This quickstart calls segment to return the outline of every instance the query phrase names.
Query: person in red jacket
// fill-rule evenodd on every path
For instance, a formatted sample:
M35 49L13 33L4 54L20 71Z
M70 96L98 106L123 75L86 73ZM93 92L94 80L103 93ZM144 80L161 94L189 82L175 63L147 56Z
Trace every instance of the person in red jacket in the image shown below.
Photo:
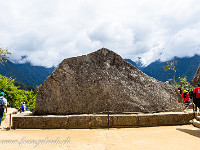
M188 91L184 90L182 96L183 99L185 103L185 108L186 110L189 106L190 102L190 97Z
M200 83L197 83L197 87L195 87L194 92L194 101L195 107L195 111L197 111L197 107L200 108Z

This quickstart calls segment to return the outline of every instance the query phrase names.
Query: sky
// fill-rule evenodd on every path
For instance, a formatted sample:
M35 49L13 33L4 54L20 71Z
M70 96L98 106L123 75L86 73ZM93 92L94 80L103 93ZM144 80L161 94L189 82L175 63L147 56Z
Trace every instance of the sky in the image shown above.
M9 50L12 54L9 59L14 62L21 63L28 61L33 65L39 65L47 67L57 66L63 59L73 57L84 55L95 51L104 47L116 52L124 58L132 59L134 61L140 61L146 66L157 60L163 61L167 61L175 57L191 57L196 54L200 54L200 0L16 0L0 0L0 47Z

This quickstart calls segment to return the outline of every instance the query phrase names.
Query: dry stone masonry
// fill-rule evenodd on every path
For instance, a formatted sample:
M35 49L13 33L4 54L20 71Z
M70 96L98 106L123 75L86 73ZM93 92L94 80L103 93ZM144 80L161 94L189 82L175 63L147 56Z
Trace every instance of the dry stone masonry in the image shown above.
M196 85L199 81L200 83L200 64L193 78L193 84Z
M117 54L112 51L105 48L103 48L95 52L83 56L65 59L53 73L47 78L39 89L37 96L36 105L34 115L44 115L53 114L57 115L78 114L90 114L111 112L112 113L135 112L159 112L180 111L184 108L181 97L173 86L167 83L161 82L145 74L132 65L125 61Z

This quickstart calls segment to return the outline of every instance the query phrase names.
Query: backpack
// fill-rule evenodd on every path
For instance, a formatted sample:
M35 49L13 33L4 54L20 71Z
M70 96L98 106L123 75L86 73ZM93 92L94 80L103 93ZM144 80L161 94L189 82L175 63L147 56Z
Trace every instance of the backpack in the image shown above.
M4 104L3 103L3 97L0 97L0 110L3 109Z
M194 95L193 91L190 91L189 94L189 95L191 99Z
M184 93L183 97L186 98L186 93Z

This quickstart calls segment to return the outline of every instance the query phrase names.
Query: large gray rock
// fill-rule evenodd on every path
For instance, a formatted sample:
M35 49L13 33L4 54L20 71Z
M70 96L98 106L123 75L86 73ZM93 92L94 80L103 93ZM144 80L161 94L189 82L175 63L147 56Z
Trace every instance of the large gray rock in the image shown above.
M117 54L107 49L103 48L91 54L63 60L57 69L47 78L39 89L37 96L36 105L34 114L40 115L53 114L71 114L94 113L98 113L110 111L113 113L130 112L149 112L172 111L179 111L183 109L182 99L176 90L172 85L158 81L155 79L146 75L135 67L125 61Z
M193 84L196 85L199 81L200 83L200 64L193 78Z

